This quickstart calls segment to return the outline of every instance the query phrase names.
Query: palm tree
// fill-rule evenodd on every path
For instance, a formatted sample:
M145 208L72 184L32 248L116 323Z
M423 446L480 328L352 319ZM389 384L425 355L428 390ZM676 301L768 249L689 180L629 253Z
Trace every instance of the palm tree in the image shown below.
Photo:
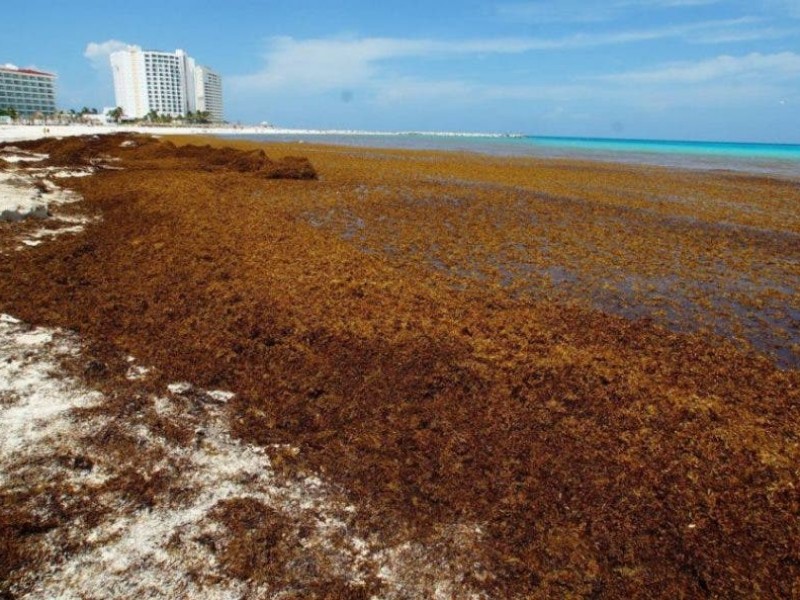
M108 117L110 117L114 122L118 124L120 120L124 113L123 109L118 106L108 112Z
M7 107L5 108L0 108L0 116L9 116L12 120L16 121L19 115L14 107Z

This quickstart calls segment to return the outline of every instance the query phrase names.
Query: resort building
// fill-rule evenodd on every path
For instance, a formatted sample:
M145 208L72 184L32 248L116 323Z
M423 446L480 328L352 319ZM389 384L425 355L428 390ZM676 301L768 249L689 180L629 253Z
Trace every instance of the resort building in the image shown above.
M189 112L203 111L210 113L212 121L223 121L221 77L209 68L196 65L195 61L181 49L172 53L156 51L145 51L137 46L130 46L124 50L112 53L110 57L114 81L116 102L127 118L143 118L152 111L174 117L183 117Z
M204 66L197 66L195 69L195 95L196 101L194 111L208 112L213 122L220 122L224 120L223 115L222 82L221 76L217 73L209 68Z
M56 112L55 93L55 83L56 75L31 69L22 69L10 64L0 65L0 109L13 109L20 117L30 117L38 114L50 115Z

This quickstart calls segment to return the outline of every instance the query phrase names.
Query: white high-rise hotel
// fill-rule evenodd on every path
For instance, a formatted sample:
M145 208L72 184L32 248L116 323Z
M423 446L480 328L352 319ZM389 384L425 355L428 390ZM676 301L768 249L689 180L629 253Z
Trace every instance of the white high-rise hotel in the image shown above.
M175 117L184 116L189 112L208 112L212 121L223 122L222 80L220 76L208 67L197 65L194 60L181 49L172 53L142 50L139 46L129 46L124 50L112 53L110 58L114 80L116 104L123 109L124 116L132 118L143 118L154 109L158 113Z

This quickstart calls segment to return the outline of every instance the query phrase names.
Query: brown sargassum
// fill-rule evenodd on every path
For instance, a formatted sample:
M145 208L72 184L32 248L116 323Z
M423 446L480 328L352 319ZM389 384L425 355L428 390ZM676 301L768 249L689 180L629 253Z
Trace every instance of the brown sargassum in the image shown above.
M800 378L796 366L799 194L797 183L738 175L460 155L290 146L312 157L272 162L257 143L210 140L204 147L126 136L28 143L25 148L49 153L52 165L82 164L98 152L120 158L119 169L67 181L103 219L80 234L31 249L0 265L0 310L34 323L75 329L108 364L128 352L164 371L164 382L183 380L237 392L230 407L239 437L258 444L289 443L302 450L280 462L283 469L316 471L345 491L359 510L360 527L388 539L431 542L453 524L477 525L482 533L468 552L486 571L471 584L497 598L788 598L800 594ZM269 556L255 557L242 547L245 536L228 548L232 572L282 572ZM263 518L262 537L279 536L281 525L243 502L219 509L224 522Z

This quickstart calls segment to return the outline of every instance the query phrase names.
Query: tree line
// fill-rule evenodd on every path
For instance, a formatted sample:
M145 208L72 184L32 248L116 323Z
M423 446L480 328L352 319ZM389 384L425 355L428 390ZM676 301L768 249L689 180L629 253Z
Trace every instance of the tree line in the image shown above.
M152 110L142 119L130 119L131 122L168 123L207 124L212 123L211 114L207 111L188 111L186 115L175 117ZM84 122L87 115L100 115L99 109L85 106L79 110L75 109L63 110L47 115L43 113L34 113L30 118L34 120L55 121L61 123ZM0 107L0 117L6 116L15 121L22 117L14 107ZM116 107L107 113L107 118L118 124L125 116L122 107Z

